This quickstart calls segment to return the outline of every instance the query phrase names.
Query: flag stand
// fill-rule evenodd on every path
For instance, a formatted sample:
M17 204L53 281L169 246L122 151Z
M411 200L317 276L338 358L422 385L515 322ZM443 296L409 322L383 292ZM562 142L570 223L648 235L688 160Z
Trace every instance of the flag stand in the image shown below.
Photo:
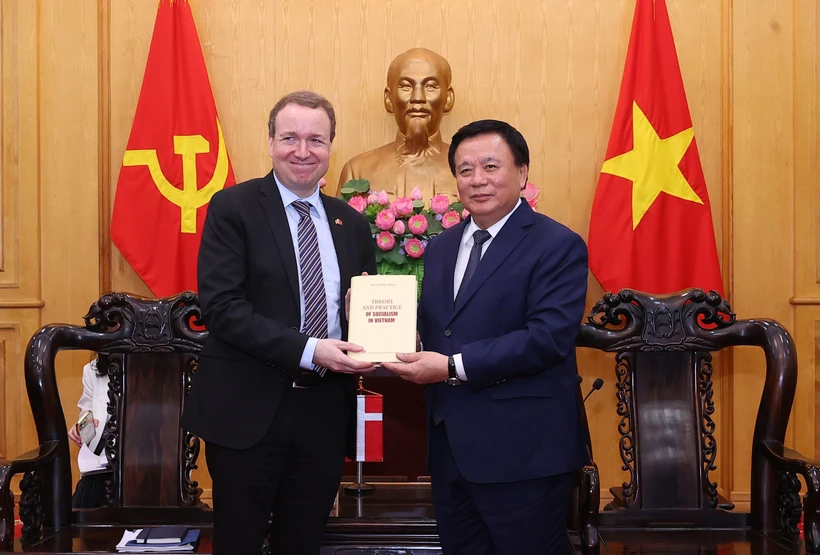
M344 488L345 495L349 495L364 496L372 494L375 492L375 487L367 483L363 482L363 478L362 474L363 462L361 461L356 462L357 470L356 482L350 484Z
M344 488L344 495L355 495L359 497L374 494L376 487L363 481L363 461L356 461L356 467L357 471L356 476L356 481L350 484ZM357 395L373 394L375 393L364 389L363 384L363 377L359 376Z

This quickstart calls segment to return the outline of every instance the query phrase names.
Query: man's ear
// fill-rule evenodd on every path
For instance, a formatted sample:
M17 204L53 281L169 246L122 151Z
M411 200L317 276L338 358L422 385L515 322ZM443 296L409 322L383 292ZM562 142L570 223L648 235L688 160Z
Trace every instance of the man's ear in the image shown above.
M519 168L520 174L520 189L523 191L528 181L528 165L524 164Z
M269 136L268 139L269 152L271 157L273 157L274 143L274 138Z
M391 98L391 92L389 87L384 88L384 106L387 112L393 115L394 111L393 104Z
M455 99L455 95L454 90L451 85L450 87L448 87L446 99L443 110L444 113L449 113L452 109L454 105Z

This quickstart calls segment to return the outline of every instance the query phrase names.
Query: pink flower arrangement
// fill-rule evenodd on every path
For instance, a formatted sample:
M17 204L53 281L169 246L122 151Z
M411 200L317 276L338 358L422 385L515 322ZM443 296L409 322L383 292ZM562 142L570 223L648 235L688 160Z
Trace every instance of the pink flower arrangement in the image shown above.
M360 213L363 213L366 208L368 204L367 200L362 196L356 196L349 199L348 204Z
M392 234L387 231L383 231L376 236L376 241L378 248L384 251L389 251L393 249L395 245L395 238Z
M417 214L410 217L407 222L407 226L410 231L415 235L422 235L426 231L428 227L428 223L427 218L421 214Z
M409 216L414 213L414 209L413 200L407 197L399 197L390 205L393 212L397 217L401 218Z
M529 181L522 190L521 195L527 202L532 209L535 210L537 206L537 198L540 192L540 191L536 186Z
M423 255L425 249L425 245L417 238L413 238L408 240L405 244L405 249L409 257L416 259L420 259Z
M441 224L444 229L448 229L460 223L461 219L457 211L452 210L445 213L442 218Z
M434 196L431 200L431 208L434 213L438 214L442 214L447 211L448 211L450 207L450 203L449 198L445 195L439 194Z
M423 274L424 256L429 240L445 230L456 226L469 216L469 211L465 209L460 202L451 202L448 196L440 194L433 196L427 206L418 187L414 188L409 197L397 197L392 203L385 191L372 190L368 181L360 179L348 181L341 189L341 196L349 205L365 216L370 223L372 235L376 243L376 257L379 274L416 275L420 280ZM539 191L532 183L527 183L520 193L532 208L536 208Z
M392 228L396 221L394 214L389 210L383 208L376 216L375 220L375 224L380 230L386 231Z
M352 180L344 184L340 192L343 199L352 207L363 214L370 223L372 235L377 245L376 256L379 273L388 274L417 275L420 279L423 274L424 253L431 238L449 228L458 224L462 220L459 216L463 209L461 202L453 202L445 195L435 195L427 205L418 187L414 188L409 196L399 197L390 202L386 191L372 190L369 182L365 180Z

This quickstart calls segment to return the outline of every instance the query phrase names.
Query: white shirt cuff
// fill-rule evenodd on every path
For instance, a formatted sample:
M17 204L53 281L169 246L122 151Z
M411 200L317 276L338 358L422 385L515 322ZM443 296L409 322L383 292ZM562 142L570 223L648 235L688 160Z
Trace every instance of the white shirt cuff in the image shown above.
M318 338L309 337L308 339L301 357L299 367L305 370L313 370L315 365L313 359L316 347L318 343Z
M467 381L466 373L465 372L461 353L460 353L453 355L456 368L456 373L458 378L462 381Z

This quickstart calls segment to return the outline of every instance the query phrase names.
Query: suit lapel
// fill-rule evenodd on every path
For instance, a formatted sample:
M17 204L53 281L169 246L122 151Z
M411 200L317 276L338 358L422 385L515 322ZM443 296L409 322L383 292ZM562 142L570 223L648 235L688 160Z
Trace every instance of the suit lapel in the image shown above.
M282 199L274 179L272 171L266 177L260 189L260 201L266 214L281 260L291 287L291 291L298 307L300 302L299 295L298 269L293 242Z
M450 233L443 234L435 239L442 242L440 246L443 253L443 270L444 274L443 278L445 299L444 300L444 305L447 309L447 313L453 314L454 306L454 276L458 253L460 246L462 236L469 220L465 220L452 229Z
M492 241L483 256L472 278L469 283L460 304L454 307L453 318L457 315L475 293L484 283L499 267L528 233L527 227L533 223L534 214L525 201L514 212L498 234Z

